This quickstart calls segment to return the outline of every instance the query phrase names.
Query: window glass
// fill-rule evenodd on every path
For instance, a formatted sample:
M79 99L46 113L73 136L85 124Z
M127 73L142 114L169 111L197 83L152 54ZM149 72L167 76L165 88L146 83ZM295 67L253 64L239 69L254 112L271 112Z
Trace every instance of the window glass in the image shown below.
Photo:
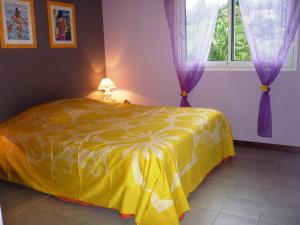
M208 59L210 61L228 61L228 25L229 27L228 18L228 3L224 4L220 10L216 25L214 36L211 47L210 53Z

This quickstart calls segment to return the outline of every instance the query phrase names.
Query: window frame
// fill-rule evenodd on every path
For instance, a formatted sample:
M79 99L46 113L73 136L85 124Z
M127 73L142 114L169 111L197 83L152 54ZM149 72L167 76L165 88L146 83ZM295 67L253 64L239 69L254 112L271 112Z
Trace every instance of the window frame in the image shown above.
M232 31L234 23L234 8L235 0L228 0L228 61L208 61L205 71L255 71L255 67L253 65L252 61L232 61L233 47L232 47L234 35ZM175 14L177 19L176 19L178 26L176 26L175 30L179 36L178 42L180 42L178 46L182 46L179 50L179 55L187 67L189 63L186 60L186 15L186 0L179 0L180 3L176 9ZM281 70L282 71L297 71L298 44L298 39L299 35L297 30L296 35L291 47L286 61Z

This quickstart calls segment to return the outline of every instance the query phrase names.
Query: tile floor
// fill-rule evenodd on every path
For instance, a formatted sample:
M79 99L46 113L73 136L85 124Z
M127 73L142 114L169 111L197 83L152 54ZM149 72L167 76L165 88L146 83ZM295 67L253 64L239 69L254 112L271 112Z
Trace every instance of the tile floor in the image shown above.
M211 175L203 182L197 190L190 195L189 200L192 209L187 214L181 225L300 225L300 154L243 148L239 147L235 158L223 165L215 169ZM4 219L4 225L134 225L133 219L125 220L119 219L117 212L110 210L98 208L80 206L59 201L52 197L32 190L28 188L2 181L0 181L0 202Z

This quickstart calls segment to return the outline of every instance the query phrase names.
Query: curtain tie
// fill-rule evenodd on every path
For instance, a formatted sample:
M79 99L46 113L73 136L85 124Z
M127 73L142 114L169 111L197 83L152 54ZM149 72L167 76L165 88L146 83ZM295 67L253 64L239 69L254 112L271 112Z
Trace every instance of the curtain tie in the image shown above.
M264 92L268 92L270 89L270 87L266 85L262 85L261 88L262 91Z
M181 93L182 98L183 97L186 97L188 95L186 91L184 89Z

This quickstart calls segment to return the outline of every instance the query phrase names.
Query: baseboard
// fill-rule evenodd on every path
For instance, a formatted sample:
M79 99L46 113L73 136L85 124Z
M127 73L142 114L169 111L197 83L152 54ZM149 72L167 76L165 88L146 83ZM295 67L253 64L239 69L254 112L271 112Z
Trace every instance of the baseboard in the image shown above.
M252 142L248 141L234 140L234 144L237 146L248 147L260 149L274 150L279 151L291 152L296 153L300 153L300 147L294 146L283 145L271 144L266 143Z

